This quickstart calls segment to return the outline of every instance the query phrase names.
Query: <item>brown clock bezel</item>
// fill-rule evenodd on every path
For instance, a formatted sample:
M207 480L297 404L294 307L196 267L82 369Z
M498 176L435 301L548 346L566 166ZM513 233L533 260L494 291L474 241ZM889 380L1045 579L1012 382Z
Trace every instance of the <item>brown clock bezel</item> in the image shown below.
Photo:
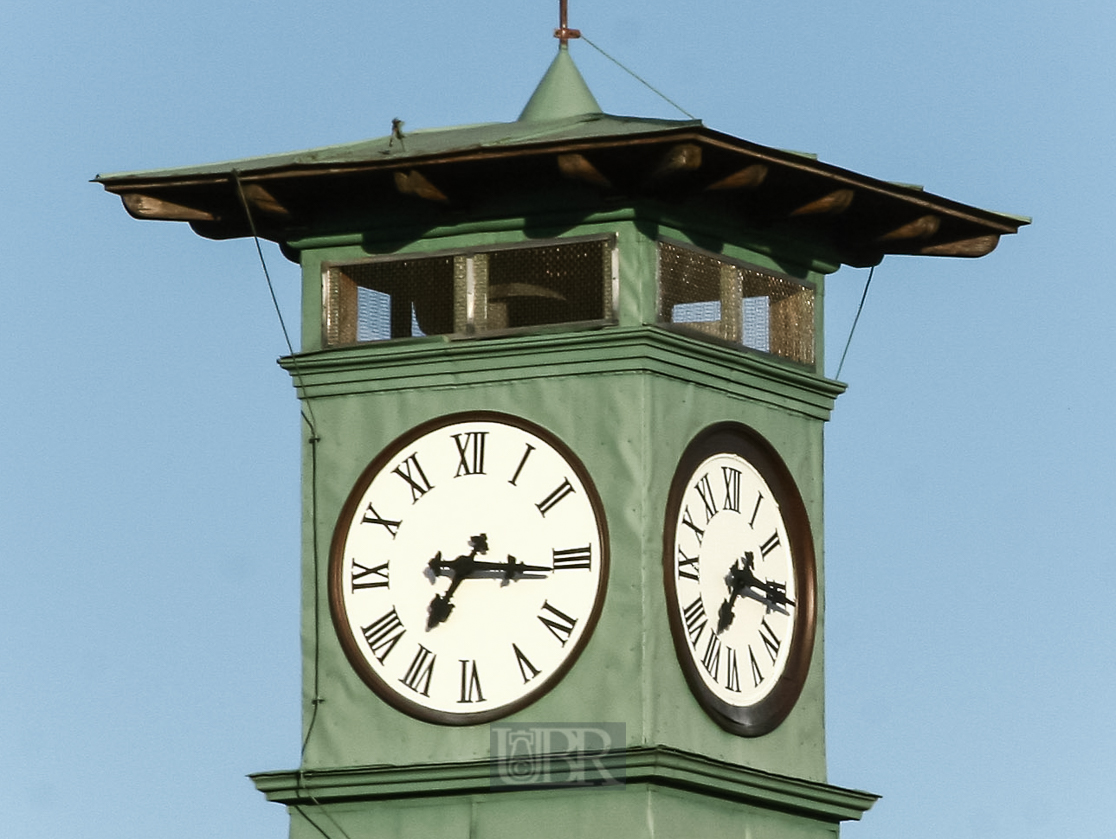
M817 584L816 561L809 518L800 494L791 474L774 448L752 428L736 422L722 422L704 429L686 447L676 468L668 496L664 521L663 564L667 608L676 655L692 693L711 718L726 731L746 737L757 737L773 731L786 719L799 698L809 670L816 634ZM677 524L683 496L698 466L708 458L719 453L734 453L749 462L762 476L779 504L789 541L797 602L786 667L769 693L755 704L736 706L725 702L705 685L690 652L677 594L675 557Z
M487 723L519 711L541 698L559 683L577 661L594 632L604 606L610 571L609 538L604 506L593 480L582 462L563 441L547 429L516 416L494 411L470 411L439 416L413 427L396 438L377 454L356 480L340 512L332 534L328 570L328 599L335 633L351 666L369 688L390 706L416 719L443 725L462 726ZM544 441L562 456L585 488L597 525L600 548L600 584L586 622L586 628L563 661L535 687L520 698L499 707L483 711L455 713L432 709L402 695L386 684L367 662L357 640L349 631L343 593L344 583L344 549L347 530L358 510L365 492L378 474L405 448L432 431L454 424L479 421L496 422L524 430Z

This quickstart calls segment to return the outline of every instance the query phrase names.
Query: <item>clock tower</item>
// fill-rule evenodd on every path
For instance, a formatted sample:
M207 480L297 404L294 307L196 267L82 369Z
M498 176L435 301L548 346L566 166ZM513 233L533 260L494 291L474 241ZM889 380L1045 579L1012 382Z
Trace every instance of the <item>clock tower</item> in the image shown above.
M405 133L397 122L387 136L353 144L189 168L99 176L136 218L187 221L202 237L267 237L302 266L302 349L282 360L303 406L302 765L253 776L259 790L291 811L291 837L663 837L667 836L830 837L869 808L876 796L827 784L824 741L823 425L844 385L823 376L823 301L827 277L841 265L870 266L889 254L977 257L1026 222L720 133L702 124L604 114L571 59L563 9L558 54L516 121Z

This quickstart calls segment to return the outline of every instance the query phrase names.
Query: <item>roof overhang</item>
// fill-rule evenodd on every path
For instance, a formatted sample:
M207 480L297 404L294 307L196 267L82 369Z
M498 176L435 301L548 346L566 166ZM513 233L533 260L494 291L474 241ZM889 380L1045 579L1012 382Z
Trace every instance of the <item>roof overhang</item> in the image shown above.
M119 197L134 218L188 221L200 235L220 239L251 235L248 210L259 236L282 242L322 233L326 227L374 213L407 217L421 207L426 216L458 217L557 187L576 185L581 203L615 206L617 202L658 201L712 209L745 227L783 229L832 249L844 263L859 266L876 264L887 254L976 257L992 252L1002 235L1015 233L1028 219L978 209L902 184L885 182L824 163L810 156L758 145L707 128L697 121L664 121L591 114L555 121L501 123L390 136L359 143L196 167L99 176L94 180Z

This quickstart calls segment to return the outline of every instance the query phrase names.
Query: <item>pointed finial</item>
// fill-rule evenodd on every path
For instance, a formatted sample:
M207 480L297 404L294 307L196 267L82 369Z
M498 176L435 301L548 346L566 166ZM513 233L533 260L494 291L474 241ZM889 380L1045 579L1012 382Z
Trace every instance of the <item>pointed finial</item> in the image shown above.
M581 34L579 30L568 28L568 0L559 0L560 8L560 17L559 28L555 30L554 36L560 40L560 46L566 47L569 39L581 38Z

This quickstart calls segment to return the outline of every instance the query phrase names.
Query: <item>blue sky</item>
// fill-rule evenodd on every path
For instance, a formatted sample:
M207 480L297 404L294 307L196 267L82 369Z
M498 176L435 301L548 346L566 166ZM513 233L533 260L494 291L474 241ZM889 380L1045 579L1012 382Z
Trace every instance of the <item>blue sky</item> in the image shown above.
M394 116L416 129L515 118L552 57L557 2L498 0L472 3L118 2L102 5L5 0L0 29L0 701L0 820L21 839L286 835L285 813L253 790L247 772L295 767L298 759L298 412L288 378L273 362L286 351L251 242L201 240L182 224L138 223L88 179L101 172L176 166L352 141L386 134ZM1114 8L1109 2L782 2L571 2L571 24L711 127L763 144L818 153L823 161L1036 221L981 260L887 258L878 269L841 377L850 384L827 430L827 666L830 781L885 796L846 838L1106 836L1116 758L1116 645L1110 596L1116 581L1113 329L1111 235L1116 226ZM582 42L572 53L603 108L612 113L673 117L679 113ZM843 268L827 286L828 372L833 375L868 272ZM268 262L289 322L297 320L297 270L268 245Z

